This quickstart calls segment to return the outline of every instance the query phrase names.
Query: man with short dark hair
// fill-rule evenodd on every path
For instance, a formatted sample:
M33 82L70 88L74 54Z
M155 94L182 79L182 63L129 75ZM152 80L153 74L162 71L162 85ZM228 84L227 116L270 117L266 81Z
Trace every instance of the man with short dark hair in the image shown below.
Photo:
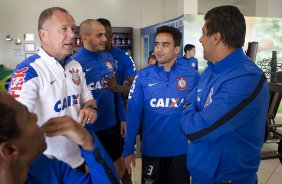
M198 62L197 58L194 57L196 52L195 50L195 46L191 44L186 44L184 48L184 55L182 59L185 60L182 62L187 62L188 64L189 65L190 65L197 70L198 70Z
M181 119L181 128L190 141L187 154L187 166L192 177L192 182L196 184L227 183L244 183L253 184L257 183L257 177L256 173L258 169L260 161L260 153L264 140L265 125L267 112L269 103L269 91L267 82L261 69L252 61L247 57L242 49L245 40L246 26L244 17L236 6L221 6L212 9L204 16L205 23L202 29L202 35L199 41L203 44L204 57L208 62L208 66L201 75L201 79L196 89L190 95L194 98L186 97L189 101L185 106Z
M112 46L112 29L110 21L104 18L100 18L96 20L99 21L105 28L107 41L105 51L107 51L111 53L111 54L114 58L116 62L117 67L116 80L115 77L111 77L105 78L106 83L107 81L106 87L114 91L115 92L119 92L125 94L123 95L128 95L129 90L131 86L124 86L123 84L125 79L128 80L129 84L131 85L133 81L136 74L136 69L135 64L131 56L126 52L116 47Z
M49 119L40 129L37 124L37 118L36 114L29 112L27 108L15 100L10 96L6 94L0 94L0 176L1 183L9 184L20 183L32 184L35 183L50 183L75 184L79 183L83 184L96 183L119 183L116 173L110 159L101 146L97 138L88 133L83 127L68 116ZM46 156L42 154L47 145L45 141L44 134L49 137L63 136L72 141L80 146L80 152L84 158L89 169L89 173L86 174L73 169L65 163L51 156Z
M124 158L124 162L128 172L131 172L131 163L133 159L137 134L140 126L142 123L142 183L171 184L187 184L190 180L188 171L185 164L187 144L188 142L180 129L180 121L181 107L184 103L186 95L188 95L198 83L199 75L197 71L188 65L182 65L177 62L177 56L180 50L180 46L182 38L181 32L176 28L169 26L162 26L157 29L155 40L155 53L157 60L157 64L145 68L139 71L131 87L129 95L127 119L127 130L126 134L123 154Z

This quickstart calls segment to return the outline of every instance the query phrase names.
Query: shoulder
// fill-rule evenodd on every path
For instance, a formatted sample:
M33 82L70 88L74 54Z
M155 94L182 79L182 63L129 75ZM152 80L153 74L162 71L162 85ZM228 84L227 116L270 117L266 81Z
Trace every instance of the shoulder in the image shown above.
M118 48L114 47L113 46L111 50L110 51L110 52L114 58L120 62L120 63L124 62L125 63L132 63L133 61L132 57L126 52Z
M38 54L35 54L27 58L17 65L16 70L18 68L29 67L31 64L36 62L40 57Z
M83 52L82 51L82 47L79 51L69 58L71 58L71 59L76 61L80 63L83 63L89 59L89 55L87 53Z
M38 74L36 70L34 64L37 62L41 62L39 61L40 57L38 54L34 54L34 55L29 57L23 61L19 64L17 66L14 70L13 78L18 76L22 76L20 77L25 78L25 82L26 81L34 77L38 76Z
M155 71L157 66L155 65L150 65L152 66L148 66L141 69L136 73L139 74L143 74L141 75L147 74L154 73L154 71Z
M177 60L177 62L175 64L177 71L181 71L185 73L190 74L199 75L198 71L190 64L185 61L185 59L179 59L181 60ZM188 60L190 59L185 58Z
M116 47L112 47L110 51L111 54L114 55L120 55L125 54L125 51L122 50Z
M191 61L196 62L198 62L197 58L193 57L191 57Z
M76 60L82 56L83 55L80 49L79 51L72 56L72 58Z
M40 173L37 171L42 170L46 171L51 163L55 160L55 158L50 156L50 157L45 156L47 155L42 154L40 155L32 161L32 162L29 168L29 173Z
M190 60L188 59L190 58L182 57L178 57L176 60L177 63L185 65L188 65Z

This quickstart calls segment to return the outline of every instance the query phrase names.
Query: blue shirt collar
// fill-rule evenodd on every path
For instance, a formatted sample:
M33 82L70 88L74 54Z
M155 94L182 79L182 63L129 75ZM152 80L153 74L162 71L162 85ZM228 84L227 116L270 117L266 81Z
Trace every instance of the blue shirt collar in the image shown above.
M165 71L164 67L162 66L158 66L158 61L156 61L156 63L154 65L158 72L159 71ZM175 58L175 63L171 66L170 71L174 70L175 69L178 57Z
M83 47L83 48L80 49L81 52L84 53L89 56L96 57L100 54L97 52L92 51L88 50L87 49Z
M241 64L244 60L248 60L249 59L245 54L242 48L239 48L237 49L223 59L217 62L213 65L212 63L208 62L208 66L213 66L213 71L218 73L226 71L226 68L232 68L237 66Z

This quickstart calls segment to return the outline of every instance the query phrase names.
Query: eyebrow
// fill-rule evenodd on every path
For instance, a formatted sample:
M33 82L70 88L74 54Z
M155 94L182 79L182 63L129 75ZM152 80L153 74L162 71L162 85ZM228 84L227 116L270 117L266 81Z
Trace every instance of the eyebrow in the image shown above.
M171 42L157 42L157 41L154 43L159 43L164 44L162 43L167 44L171 44Z

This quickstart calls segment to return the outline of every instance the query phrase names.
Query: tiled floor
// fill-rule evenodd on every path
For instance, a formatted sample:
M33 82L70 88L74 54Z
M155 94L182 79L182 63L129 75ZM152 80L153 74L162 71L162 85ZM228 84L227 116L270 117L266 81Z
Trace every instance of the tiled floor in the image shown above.
M258 174L259 182L257 183L262 184L282 184L282 166L279 160L280 159L270 159L268 160L262 160L259 169ZM140 184L141 182L141 158L137 158L136 161L136 165L134 169L134 175L135 183L133 184ZM276 150L277 152L277 144L265 144L263 148L263 151L271 151Z
M279 160L280 159L270 159L266 160L262 160L259 168L258 175L259 180L259 184L282 184L282 166ZM266 143L268 144L264 144L262 151L277 151L277 144L273 143Z

